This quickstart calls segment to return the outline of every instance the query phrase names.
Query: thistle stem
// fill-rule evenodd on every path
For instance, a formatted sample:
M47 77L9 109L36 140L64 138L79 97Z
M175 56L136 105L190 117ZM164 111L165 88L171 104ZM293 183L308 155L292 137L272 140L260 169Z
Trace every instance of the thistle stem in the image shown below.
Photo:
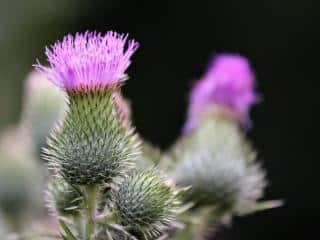
M85 232L86 240L91 240L94 232L95 226L94 217L95 213L96 201L96 197L97 187L94 185L90 186L89 185L86 189L87 196L86 199L86 221Z
M75 225L76 228L79 235L79 237L80 235L82 239L84 234L83 231L83 224L82 219L80 214L76 214L73 218Z

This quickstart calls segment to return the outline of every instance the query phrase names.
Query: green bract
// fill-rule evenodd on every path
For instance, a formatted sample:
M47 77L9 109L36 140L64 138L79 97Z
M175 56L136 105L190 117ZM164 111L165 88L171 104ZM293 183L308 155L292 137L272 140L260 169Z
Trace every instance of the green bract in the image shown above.
M114 89L99 89L90 91L76 92L68 92L69 100L69 108L63 121L57 129L53 132L49 142L49 146L45 152L45 158L48 159L50 166L55 169L72 184L89 185L112 181L116 177L123 176L131 166L133 161L139 153L139 144L132 129L129 129L128 125L124 124L116 105L113 97Z
M175 211L179 205L179 202L175 193L171 187L166 183L164 179L153 170L147 171L139 171L132 174L121 184L115 195L116 212L120 219L122 224L127 227L133 232L142 238L147 239L160 235L170 224L176 215Z
M255 154L246 140L240 131L237 124L231 120L216 116L209 116L194 133L188 135L180 142L175 147L171 155L175 162L175 167L173 167L173 174L178 183L186 186L190 185L192 186L190 198L198 204L212 205L225 212L240 211L245 206L249 204L255 204L257 200L261 197L266 183L263 172L255 161Z

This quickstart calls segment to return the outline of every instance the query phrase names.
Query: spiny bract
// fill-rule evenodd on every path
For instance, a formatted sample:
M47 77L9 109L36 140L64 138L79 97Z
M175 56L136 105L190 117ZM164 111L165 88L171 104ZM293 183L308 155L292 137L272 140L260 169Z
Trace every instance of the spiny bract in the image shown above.
M199 128L193 134L185 136L182 142L176 145L171 156L176 161L176 165L173 170L173 175L177 182L185 186L192 185L191 198L198 203L213 205L221 210L226 211L232 210L237 211L246 205L255 203L262 195L266 182L264 174L260 167L255 161L255 154L248 143L239 130L236 123L220 116L210 116L204 120Z
M175 212L180 203L178 200L176 195L172 188L168 185L162 177L157 174L155 170L150 170L146 171L138 171L130 175L120 186L115 195L115 199L116 211L123 225L130 228L132 232L145 239L149 239L153 237L158 236L167 228L174 219L176 214Z
M114 100L114 89L98 89L88 92L69 92L69 109L62 124L53 133L49 141L49 146L45 151L45 158L49 161L49 165L56 170L72 184L87 185L98 184L105 182L110 182L116 177L124 176L129 168L132 166L132 162L139 154L139 143L132 129L127 126L123 121L120 115Z

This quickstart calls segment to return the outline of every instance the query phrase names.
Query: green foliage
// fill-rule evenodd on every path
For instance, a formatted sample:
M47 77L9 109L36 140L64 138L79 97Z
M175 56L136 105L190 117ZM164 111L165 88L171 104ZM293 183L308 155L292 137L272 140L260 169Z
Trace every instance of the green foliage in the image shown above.
M62 219L59 219L59 223L63 230L64 230L65 236L63 235L62 237L67 240L77 240L77 239L67 225Z
M113 89L104 89L88 92L73 92L69 93L69 109L62 124L53 132L49 142L49 146L45 152L45 158L49 161L49 165L56 170L72 184L87 185L111 182L114 178L124 176L132 166L132 163L139 153L139 143L132 129L129 129L127 125L123 123L113 98Z

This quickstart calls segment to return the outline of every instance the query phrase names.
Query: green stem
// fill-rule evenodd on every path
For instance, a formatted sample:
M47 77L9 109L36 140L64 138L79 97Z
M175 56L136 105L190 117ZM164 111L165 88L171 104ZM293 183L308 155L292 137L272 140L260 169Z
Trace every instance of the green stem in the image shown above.
M73 217L74 222L75 226L76 229L79 235L79 237L80 235L82 239L83 237L83 224L82 219L80 214L75 214Z
M97 187L94 185L90 186L89 185L86 189L87 196L86 197L86 221L85 232L86 240L92 240L92 236L94 232L95 226L94 218L96 203L96 199Z

